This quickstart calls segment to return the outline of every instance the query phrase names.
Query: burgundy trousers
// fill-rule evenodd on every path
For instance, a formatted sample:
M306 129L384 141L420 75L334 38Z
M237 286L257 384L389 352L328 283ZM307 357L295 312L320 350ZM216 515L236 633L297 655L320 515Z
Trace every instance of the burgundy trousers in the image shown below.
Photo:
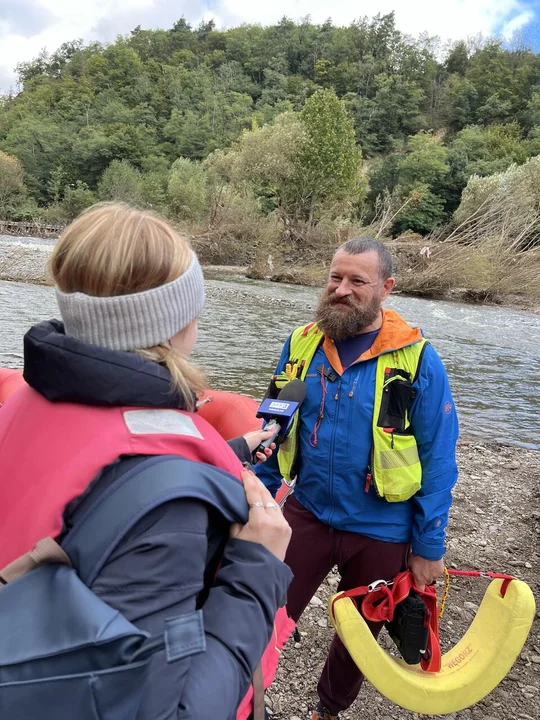
M285 505L284 514L292 529L292 536L285 560L295 575L288 591L287 611L296 622L333 566L337 565L341 579L337 590L348 590L381 579L390 579L406 568L409 544L378 541L356 533L337 530L325 525L291 495ZM355 701L363 681L363 676L338 637L334 635L330 649L317 689L319 697L324 707L334 714L346 709ZM376 638L382 627L383 623L367 623Z

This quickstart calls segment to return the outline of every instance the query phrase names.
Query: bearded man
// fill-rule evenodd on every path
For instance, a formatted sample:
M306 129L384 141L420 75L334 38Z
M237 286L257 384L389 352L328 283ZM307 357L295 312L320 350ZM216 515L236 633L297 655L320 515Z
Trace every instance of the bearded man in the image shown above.
M296 480L294 494L287 499L284 512L293 532L285 561L294 573L287 604L289 614L296 622L330 570L336 565L340 575L339 591L351 589L382 579L388 580L409 567L420 590L442 575L446 525L457 475L455 452L459 424L444 367L434 348L396 312L380 307L394 287L391 256L380 241L363 237L348 241L338 249L332 260L327 287L320 299L315 322L295 330L285 344L268 393L273 397L294 376L306 381L307 394L289 437L274 456L257 470L259 477L275 495L283 477L290 481ZM338 637L334 637L317 689L320 702L312 714L313 720L333 720L353 703L360 689L363 677ZM375 637L382 624L370 624Z

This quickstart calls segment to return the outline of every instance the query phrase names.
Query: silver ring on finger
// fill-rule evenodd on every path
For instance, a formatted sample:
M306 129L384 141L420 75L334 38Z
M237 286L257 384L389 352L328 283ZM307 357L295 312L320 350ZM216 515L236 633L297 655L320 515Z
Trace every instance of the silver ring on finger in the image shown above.
M264 507L264 503L262 501L258 501L260 502L257 502L249 504L249 508L251 509L253 508Z
M279 510L279 507L277 503L273 502L269 502L264 505L265 508L275 509L273 510Z

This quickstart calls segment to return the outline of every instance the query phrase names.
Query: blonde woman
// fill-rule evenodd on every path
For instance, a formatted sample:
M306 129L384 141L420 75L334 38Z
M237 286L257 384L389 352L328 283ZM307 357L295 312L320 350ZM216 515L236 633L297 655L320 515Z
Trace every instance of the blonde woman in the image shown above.
M69 538L94 502L144 470L151 485L168 472L185 489L134 521L132 527L116 544L90 585L94 593L140 628L156 636L170 618L186 617L187 642L173 663L164 649L153 656L136 719L233 718L271 635L274 614L283 601L292 575L283 562L291 531L271 496L253 474L244 470L229 446L194 412L197 396L205 387L204 375L189 359L197 334L197 320L205 301L202 271L191 248L167 223L152 214L120 205L108 204L91 207L68 227L55 247L51 265L62 322L53 320L36 325L25 335L24 376L30 388L21 391L4 407L0 421L1 464L0 503L5 515L0 528L0 568L27 551L42 537ZM232 444L246 456L268 435L260 432Z

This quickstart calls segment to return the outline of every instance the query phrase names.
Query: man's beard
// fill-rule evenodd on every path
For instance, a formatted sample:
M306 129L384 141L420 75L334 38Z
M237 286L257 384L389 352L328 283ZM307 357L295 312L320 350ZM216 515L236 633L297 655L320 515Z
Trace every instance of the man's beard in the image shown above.
M325 290L320 298L316 314L316 319L320 328L326 336L335 341L339 341L360 335L368 327L374 323L378 317L381 309L380 299L375 296L368 302L363 303L355 297L350 295L341 298ZM339 303L348 306L350 310L340 308Z

